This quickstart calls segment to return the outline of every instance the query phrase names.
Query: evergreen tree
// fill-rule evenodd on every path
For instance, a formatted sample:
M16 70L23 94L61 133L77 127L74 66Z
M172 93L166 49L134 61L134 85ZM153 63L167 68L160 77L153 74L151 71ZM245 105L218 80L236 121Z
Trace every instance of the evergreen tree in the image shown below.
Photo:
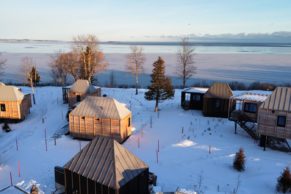
M278 192L282 192L284 193L291 192L291 176L290 171L288 167L286 167L279 178L278 177L277 190Z
M245 169L245 156L244 151L241 147L237 153L236 152L235 158L233 163L233 167L237 170L240 171L244 171Z
M153 63L153 68L151 76L151 84L148 88L148 90L145 94L145 99L148 100L155 100L156 104L155 105L155 112L159 111L158 110L158 106L159 102L160 101L172 98L174 96L174 92L173 87L169 78L165 76L165 64L164 60L160 57L159 56L158 60Z
M35 67L34 65L31 69L31 70L28 75L27 80L28 78L29 83L33 83L31 84L36 85L39 83L40 79L39 73L38 72Z

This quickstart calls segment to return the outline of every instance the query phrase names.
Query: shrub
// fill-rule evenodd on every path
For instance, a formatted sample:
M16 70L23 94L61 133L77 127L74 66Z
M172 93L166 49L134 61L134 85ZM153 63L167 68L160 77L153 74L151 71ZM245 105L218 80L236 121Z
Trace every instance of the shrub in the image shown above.
M291 176L290 171L288 167L286 167L279 178L278 177L277 187L277 191L280 192L286 193L287 192L291 192Z
M11 131L11 129L7 122L6 121L2 127L2 129L6 131L7 132Z
M245 156L244 151L241 147L238 152L236 154L234 159L233 166L236 170L240 171L244 171L245 169Z

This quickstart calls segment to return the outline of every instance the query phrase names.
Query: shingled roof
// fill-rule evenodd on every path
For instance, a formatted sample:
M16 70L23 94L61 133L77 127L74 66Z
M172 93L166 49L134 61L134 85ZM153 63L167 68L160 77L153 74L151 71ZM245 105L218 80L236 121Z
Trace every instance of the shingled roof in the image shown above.
M265 109L278 111L282 111L291 112L291 88L287 87L277 87L273 92L261 106L260 108Z
M98 136L88 144L63 167L66 169L87 178L114 189L118 189L127 183L149 167L146 164L113 139L109 137L104 137Z
M216 97L226 99L227 99L234 95L233 94L231 89L227 83L214 83L208 90L205 95L208 96Z
M24 95L19 89L19 88L13 86L1 85L0 86L0 101L19 101L23 100L24 96Z
M70 114L74 116L89 116L99 118L124 119L123 118L127 116L131 113L125 106L113 98L107 97L87 96Z

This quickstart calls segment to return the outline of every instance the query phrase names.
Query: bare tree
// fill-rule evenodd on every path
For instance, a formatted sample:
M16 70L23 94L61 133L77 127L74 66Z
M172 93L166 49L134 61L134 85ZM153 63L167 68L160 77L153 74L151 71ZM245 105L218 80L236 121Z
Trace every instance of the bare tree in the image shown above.
M136 91L136 95L138 94L139 76L143 71L143 65L145 61L145 57L143 53L143 49L142 47L132 46L130 47L131 51L132 52L127 55L127 68L135 77L135 83Z
M22 67L22 71L24 74L25 79L31 87L32 91L33 101L35 105L34 84L34 80L36 80L37 79L36 76L39 76L38 73L36 75L36 71L35 64L32 58L30 57L25 57L21 59ZM34 68L34 73L32 73L33 71ZM39 80L39 77L38 79Z
M178 51L177 56L178 65L177 66L177 73L182 79L182 85L184 89L186 86L186 81L196 73L196 69L197 69L194 65L194 55L195 57L194 49L190 44L188 40L188 38L183 38L180 44L181 45L181 49Z
M78 74L76 69L77 69L75 60L72 53L62 53L60 52L53 56L52 55L52 60L50 65L51 69L51 74L53 79L56 84L61 85L65 85L67 80L67 77L69 73L73 76L75 80L78 78Z
M5 66L5 64L7 60L3 58L1 58L1 52L0 54L0 76L2 76L4 72Z
M91 81L94 75L105 70L107 66L107 63L105 62L104 55L99 49L99 43L97 37L94 35L82 35L74 38L73 47L73 56L77 56L79 64L80 65L78 70L79 78L84 79Z

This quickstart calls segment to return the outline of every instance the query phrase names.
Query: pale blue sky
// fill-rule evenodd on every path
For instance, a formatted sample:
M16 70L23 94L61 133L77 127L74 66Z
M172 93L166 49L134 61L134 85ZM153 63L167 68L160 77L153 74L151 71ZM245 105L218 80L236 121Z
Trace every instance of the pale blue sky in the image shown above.
M71 0L9 0L0 2L0 38L19 38L70 40L74 35L92 33L97 35L100 40L129 40L133 37L140 40L147 36L179 35L196 34L246 33L269 33L277 31L291 31L291 0L81 0L77 1Z

